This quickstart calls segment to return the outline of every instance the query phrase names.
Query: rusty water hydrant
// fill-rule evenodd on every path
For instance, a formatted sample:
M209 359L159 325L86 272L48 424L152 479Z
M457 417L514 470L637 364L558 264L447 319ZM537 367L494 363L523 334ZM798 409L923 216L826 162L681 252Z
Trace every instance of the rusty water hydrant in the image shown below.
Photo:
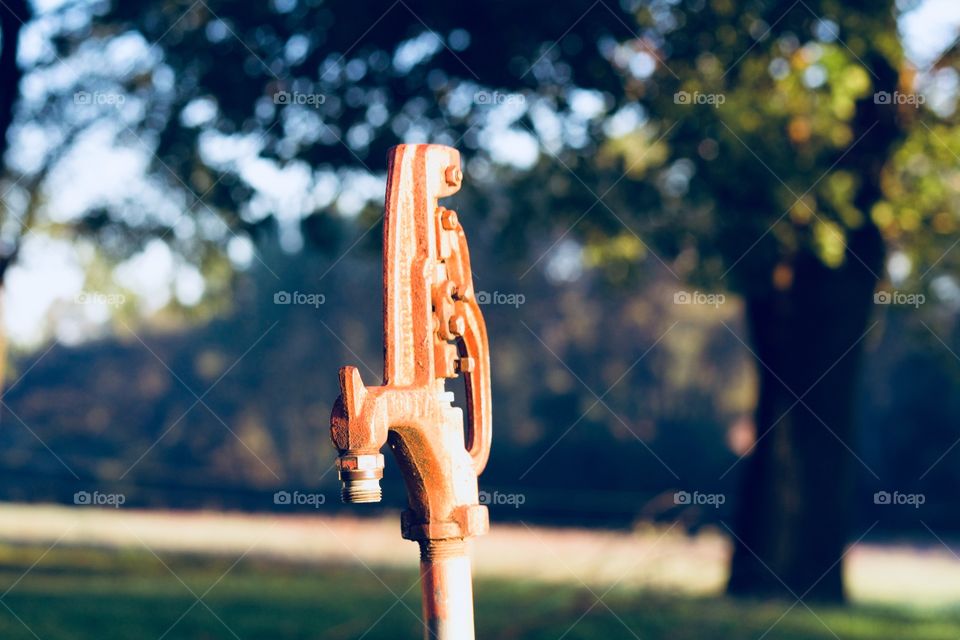
M467 538L485 533L489 528L487 507L479 504L477 479L488 459L492 433L489 355L485 325L474 292L466 238L455 211L439 206L438 199L458 192L462 179L459 152L443 145L414 144L396 146L389 151L384 226L383 256L385 361L383 386L365 387L356 368L348 365L340 370L341 393L331 415L331 437L339 452L338 465L344 503L379 502L384 462L380 449L389 442L406 485L409 507L401 516L402 537L419 542L425 637L440 640L470 640L474 638L471 568L466 546ZM461 409L452 405L453 393L445 390L445 379L464 374L467 403L466 430Z

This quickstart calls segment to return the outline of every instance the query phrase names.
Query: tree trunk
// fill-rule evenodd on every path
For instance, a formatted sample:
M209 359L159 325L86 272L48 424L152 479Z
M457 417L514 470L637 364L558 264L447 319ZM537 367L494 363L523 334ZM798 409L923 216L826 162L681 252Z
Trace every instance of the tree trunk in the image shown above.
M8 145L7 135L14 116L14 107L19 94L19 84L23 74L16 61L20 34L23 24L31 17L27 0L8 0L0 4L0 168L3 168L3 161ZM1 303L6 272L15 256L16 249L0 255L0 301ZM0 390L3 386L6 361L6 350L7 342L5 334L0 330ZM0 201L0 216L7 217L6 207Z
M7 133L13 118L14 106L19 93L18 89L22 73L16 61L21 26L30 18L27 0L9 0L0 4L0 164L7 149Z
M745 464L743 483L734 524L734 552L727 592L736 595L796 598L812 601L843 602L842 559L847 539L854 472L864 470L854 453L853 404L857 373L872 307L873 293L883 257L883 243L876 229L869 225L851 236L846 263L839 270L826 267L814 256L806 255L796 261L790 286L770 294L746 299L747 320L759 378L759 394L756 412L757 444Z

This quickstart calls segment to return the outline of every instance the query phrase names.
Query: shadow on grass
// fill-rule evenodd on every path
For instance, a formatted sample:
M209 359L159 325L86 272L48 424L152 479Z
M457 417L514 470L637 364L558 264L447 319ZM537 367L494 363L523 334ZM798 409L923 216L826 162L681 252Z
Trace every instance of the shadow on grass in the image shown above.
M159 558L142 549L118 552L92 549L52 549L0 546L0 588L7 592L0 601L0 638L12 640L249 639L341 639L392 640L421 638L419 591L416 573L355 566L301 566L258 559L241 560L161 554ZM764 637L772 640L869 639L955 640L960 637L960 617L955 613L906 611L858 607L806 609L802 604L736 602L720 598L702 599L614 589L600 601L584 587L501 580L477 580L477 637L486 639L639 638L646 640L732 640Z

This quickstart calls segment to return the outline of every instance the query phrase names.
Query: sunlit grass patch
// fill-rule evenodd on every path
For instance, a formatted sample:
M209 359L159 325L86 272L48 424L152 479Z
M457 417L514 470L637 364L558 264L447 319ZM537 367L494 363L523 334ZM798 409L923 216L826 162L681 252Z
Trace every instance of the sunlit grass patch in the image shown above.
M1 600L10 609L0 608L0 637L7 639L73 639L186 638L369 639L413 639L421 637L419 590L416 571L372 568L355 565L301 565L267 560L162 554L158 557L143 549L119 551L55 547L44 554L47 548L0 546L0 584L10 592ZM482 578L476 584L477 629L479 638L630 638L683 640L756 639L772 628L765 637L780 640L840 639L867 640L906 638L921 640L954 640L960 636L960 616L942 611L913 612L905 610L861 607L808 609L788 601L762 603L666 594L621 586L610 590L573 584L545 583L528 579Z

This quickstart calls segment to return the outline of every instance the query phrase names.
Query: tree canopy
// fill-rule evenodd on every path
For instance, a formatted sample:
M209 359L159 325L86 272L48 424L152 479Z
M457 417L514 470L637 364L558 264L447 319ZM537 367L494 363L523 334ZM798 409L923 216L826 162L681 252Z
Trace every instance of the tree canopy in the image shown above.
M584 258L618 278L652 268L741 290L789 281L792 255L809 250L830 267L861 258L853 246L873 229L920 264L933 265L948 246L956 224L955 91L943 88L956 73L945 58L919 72L903 59L893 4L866 2L733 3L728 0L575 4L489 2L465 8L414 2L299 2L288 0L252 6L235 2L67 3L27 25L22 59L28 70L14 139L32 149L14 152L14 176L45 176L85 139L98 134L150 159L144 170L153 187L65 214L47 211L46 218L96 235L102 248L124 256L150 236L161 236L196 263L215 260L213 251L272 216L288 226L295 245L300 226L320 244L337 246L345 223L380 195L366 176L383 170L386 148L401 141L454 143L466 152L468 175L488 194L490 222L501 226L505 243L535 259L569 230L585 247ZM26 206L10 201L7 212L20 215ZM363 228L376 220L375 207L368 207Z

